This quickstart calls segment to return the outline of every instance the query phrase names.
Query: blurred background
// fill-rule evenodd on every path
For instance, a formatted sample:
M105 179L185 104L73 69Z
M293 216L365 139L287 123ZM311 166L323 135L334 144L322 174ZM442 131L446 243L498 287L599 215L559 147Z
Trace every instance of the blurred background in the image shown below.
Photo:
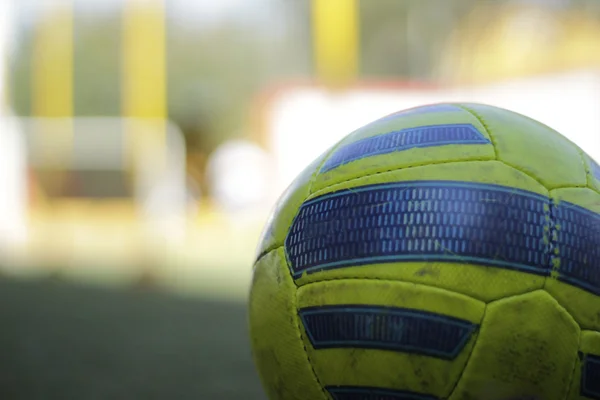
M596 159L600 159L600 2L593 0L430 0L0 0L0 398L5 399L199 399L265 399L252 364L246 328L245 304L255 249L262 226L279 194L309 162L352 130L389 113L422 104L445 101L476 101L504 107L533 117L562 132Z

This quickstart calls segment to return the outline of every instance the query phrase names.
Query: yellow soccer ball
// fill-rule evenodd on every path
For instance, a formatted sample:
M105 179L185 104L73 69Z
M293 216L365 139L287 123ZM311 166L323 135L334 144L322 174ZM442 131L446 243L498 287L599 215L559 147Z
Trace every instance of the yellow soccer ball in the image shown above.
M500 400L534 398L543 400L600 399L600 167L574 144L545 125L513 112L480 104L436 104L392 114L351 133L310 165L282 196L263 235L254 267L249 307L251 340L257 369L270 400L335 400Z

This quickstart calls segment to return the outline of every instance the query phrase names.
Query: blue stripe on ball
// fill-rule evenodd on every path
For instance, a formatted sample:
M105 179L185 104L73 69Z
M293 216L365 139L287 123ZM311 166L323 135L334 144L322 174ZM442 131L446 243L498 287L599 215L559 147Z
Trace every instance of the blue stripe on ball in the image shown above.
M472 124L448 124L442 125L422 126L395 131L359 140L341 147L335 151L324 163L320 172L326 172L347 163L372 156L407 150L409 149L449 145L491 144L490 140L485 137Z
M294 278L299 278L302 274L368 264L431 261L483 265L548 276L552 270L558 272L558 279L593 293L600 294L600 215L568 202L555 203L548 197L524 190L489 184L448 181L412 181L365 186L333 192L305 202L301 207L285 239L285 250Z
M436 400L439 398L431 395L401 390L396 390L368 387L344 386L329 386L325 388L330 393L334 400Z
M378 306L356 305L333 305L299 309L299 315L312 345L315 349L336 348L367 348L388 350L419 354L446 359L454 359L465 346L477 326L469 321L434 313L412 309Z

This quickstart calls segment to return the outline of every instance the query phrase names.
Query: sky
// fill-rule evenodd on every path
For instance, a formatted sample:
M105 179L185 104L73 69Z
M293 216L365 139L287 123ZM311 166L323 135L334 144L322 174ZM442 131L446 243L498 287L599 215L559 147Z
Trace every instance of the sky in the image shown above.
M207 21L216 21L233 16L245 14L252 10L262 0L162 0L168 3L168 11L184 18L190 18ZM20 0L17 7L18 18L24 23L31 23L45 10L60 6L62 4L68 4L69 0ZM90 12L108 12L113 11L123 6L126 1L136 1L141 3L145 2L150 3L156 0L71 0L77 11Z

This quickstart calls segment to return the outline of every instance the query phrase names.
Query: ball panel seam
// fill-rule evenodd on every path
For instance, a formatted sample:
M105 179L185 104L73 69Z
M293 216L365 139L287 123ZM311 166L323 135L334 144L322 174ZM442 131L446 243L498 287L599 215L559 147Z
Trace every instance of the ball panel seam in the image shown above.
M490 130L489 126L482 116L467 106L463 104L456 104L456 106L460 108L466 112L472 115L484 128L487 134L490 138L491 143L494 150L495 159L498 160L498 154L495 139Z
M456 380L450 392L449 393L447 398L450 399L455 391L463 376L468 367L471 360L471 357L476 347L479 336L479 331L483 325L484 320L488 309L488 304L486 304L479 322L480 329L473 335L474 344L469 348L467 359L463 368L460 374Z
M257 263L261 261L261 259L273 252L274 252L284 247L284 245L282 244L276 244L266 249L255 258L253 266L254 265L255 267Z

